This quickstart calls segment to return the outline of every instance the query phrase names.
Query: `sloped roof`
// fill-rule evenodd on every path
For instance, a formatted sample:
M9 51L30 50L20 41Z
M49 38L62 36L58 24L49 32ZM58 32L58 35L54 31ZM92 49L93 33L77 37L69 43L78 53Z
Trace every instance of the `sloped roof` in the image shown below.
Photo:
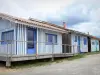
M93 38L99 40L100 40L100 38L98 38L94 36L84 33L74 30L70 29L66 29L63 27L59 26L55 24L49 23L44 21L33 19L34 18L26 19L22 18L9 15L4 13L0 13L0 18L6 19L13 22L25 25L33 26L46 28L51 29L55 31L56 30L62 33L71 32L69 33L74 33L82 35L87 36L91 38Z
M81 32L75 30L67 29L67 31L70 31L68 32L78 34L83 35L89 37L93 39L99 40L100 42L100 38L97 37L92 35Z
M90 38L95 39L100 41L100 38L95 37L97 36L92 36L91 34Z
M52 24L44 21L35 20L34 18L34 20L30 20L22 18L9 15L4 13L0 13L0 17L8 20L13 22L25 25L29 25L32 26L33 25L37 27L41 27L48 28L54 30L58 30L58 31L63 33L67 32L63 27L55 25L56 24Z
M67 29L67 31L70 31L68 32L73 33L82 35L86 36L90 36L90 35L85 33L74 30L70 29Z

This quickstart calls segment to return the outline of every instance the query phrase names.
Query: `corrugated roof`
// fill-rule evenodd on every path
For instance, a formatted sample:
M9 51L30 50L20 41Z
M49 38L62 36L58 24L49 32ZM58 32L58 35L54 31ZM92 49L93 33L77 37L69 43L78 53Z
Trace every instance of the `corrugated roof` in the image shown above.
M30 20L26 19L13 16L3 13L0 13L0 17L14 22L22 24L31 25L31 26L34 25L40 27L51 28L49 29L57 30L61 32L66 32L66 31L63 27L55 25L56 24L52 24L44 21L32 20Z

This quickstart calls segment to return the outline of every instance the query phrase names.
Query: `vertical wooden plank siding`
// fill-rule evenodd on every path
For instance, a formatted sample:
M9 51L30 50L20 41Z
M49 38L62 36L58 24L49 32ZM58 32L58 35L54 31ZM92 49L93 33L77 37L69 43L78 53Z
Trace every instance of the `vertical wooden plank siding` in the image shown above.
M72 51L73 51L75 52L73 53L78 53L78 46L77 48L78 44L78 43L74 41L75 39L75 35L73 34L71 34L71 44L74 46L74 51L73 49L72 47Z
M36 50L36 55L38 55L38 43L39 45L38 36L38 31L39 29L37 27L37 39Z
M25 25L24 27L24 31L25 37L25 41L27 41L27 29ZM27 42L24 42L25 48L24 52L25 51L24 53L27 54Z
M91 39L91 51L94 52L99 51L99 40L93 39ZM93 43L94 43L94 44L93 45ZM97 43L98 43L98 44L97 45Z
M55 32L47 30L42 29L38 29L38 43L39 41L38 48L38 54L52 54L52 49L54 52L55 53L62 53L62 34ZM52 45L47 45L46 42L46 37L45 39L46 34L45 36L46 33L53 34L57 35L57 44L56 46L55 44L53 48Z
M26 26L25 26L18 24L17 27L17 35L16 33L17 37L17 55L26 55L27 48L26 45L27 47L26 36Z
M13 24L15 25L14 30L14 51L16 56L17 52L17 47L16 44L17 46L16 42L17 36L16 35L17 31L17 27L15 26L17 26L14 22Z
M88 37L77 34L72 34L71 37L71 41L73 42L71 42L74 47L74 51L72 47L72 51L76 52L74 53L79 53L78 48L79 44L78 46L78 36L80 36L80 52L88 52ZM84 43L84 37L86 40L87 44L85 46ZM77 41L75 43L75 36L77 36Z
M15 26L16 25L11 25L14 23L11 23L11 22L4 19L1 19L0 22L0 40L3 40L1 39L2 33L2 32L6 32L9 31L14 30ZM0 54L2 55L3 53L3 55L8 53L9 54L10 54L12 49L13 49L13 53L11 54L15 54L14 44L11 45L10 43L7 48L7 44L1 44L1 41L0 43Z
M20 48L19 45L20 47L20 43L18 42L19 40L19 28L20 28L18 23L17 28L17 56L20 52L19 53Z

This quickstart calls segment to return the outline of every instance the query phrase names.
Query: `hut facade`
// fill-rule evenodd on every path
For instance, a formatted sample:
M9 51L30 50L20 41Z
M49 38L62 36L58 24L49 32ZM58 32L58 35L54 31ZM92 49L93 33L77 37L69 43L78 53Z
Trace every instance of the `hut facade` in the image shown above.
M62 36L63 40L62 42L65 44L67 44L71 45L71 48L70 48L72 52L72 53L76 53L74 54L84 52L88 52L88 38L87 34L86 34L76 31L68 29L66 30L70 32L68 33L63 34L63 38ZM67 51L69 51L69 48L67 48ZM64 52L64 47L63 50Z
M11 65L12 60L13 61L19 61L28 60L37 59L46 58L59 57L63 56L62 49L62 34L66 32L67 31L62 28L62 27L52 24L46 22L33 19L25 19L16 17L2 13L0 13L0 41L1 39L0 44L0 60L2 61L6 61L6 65L8 66ZM64 55L66 55L65 53Z
M99 51L99 40L100 39L96 38L91 37L91 52L94 52Z

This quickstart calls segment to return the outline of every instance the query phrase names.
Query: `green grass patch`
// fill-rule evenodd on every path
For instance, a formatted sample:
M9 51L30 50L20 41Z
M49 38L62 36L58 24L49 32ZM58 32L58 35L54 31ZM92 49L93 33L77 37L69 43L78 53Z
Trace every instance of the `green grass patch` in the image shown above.
M46 59L41 59L39 60L35 60L25 61L13 62L11 67L9 68L13 69L17 68L21 68L34 67L41 66L50 65L52 62L50 60Z
M85 53L85 55L91 55L96 54L100 54L99 50L98 52L93 52Z
M83 58L88 55L99 54L100 54L100 52L93 52L89 53L83 53L72 56L74 57L61 58L55 58L55 59L52 63L51 59L43 59L37 60L25 61L17 62L13 62L11 68L10 66L11 69L22 68L33 67L42 66L51 65L53 63L58 63L68 60L66 61L71 61L77 59Z
M99 54L100 54L100 52L89 52L87 53L83 53L75 55L73 56L75 57L71 57L67 59L69 60L73 60L76 59L83 58L88 55Z
M78 54L76 55L75 55L72 57L67 58L67 60L73 60L85 57L85 55L83 54Z

